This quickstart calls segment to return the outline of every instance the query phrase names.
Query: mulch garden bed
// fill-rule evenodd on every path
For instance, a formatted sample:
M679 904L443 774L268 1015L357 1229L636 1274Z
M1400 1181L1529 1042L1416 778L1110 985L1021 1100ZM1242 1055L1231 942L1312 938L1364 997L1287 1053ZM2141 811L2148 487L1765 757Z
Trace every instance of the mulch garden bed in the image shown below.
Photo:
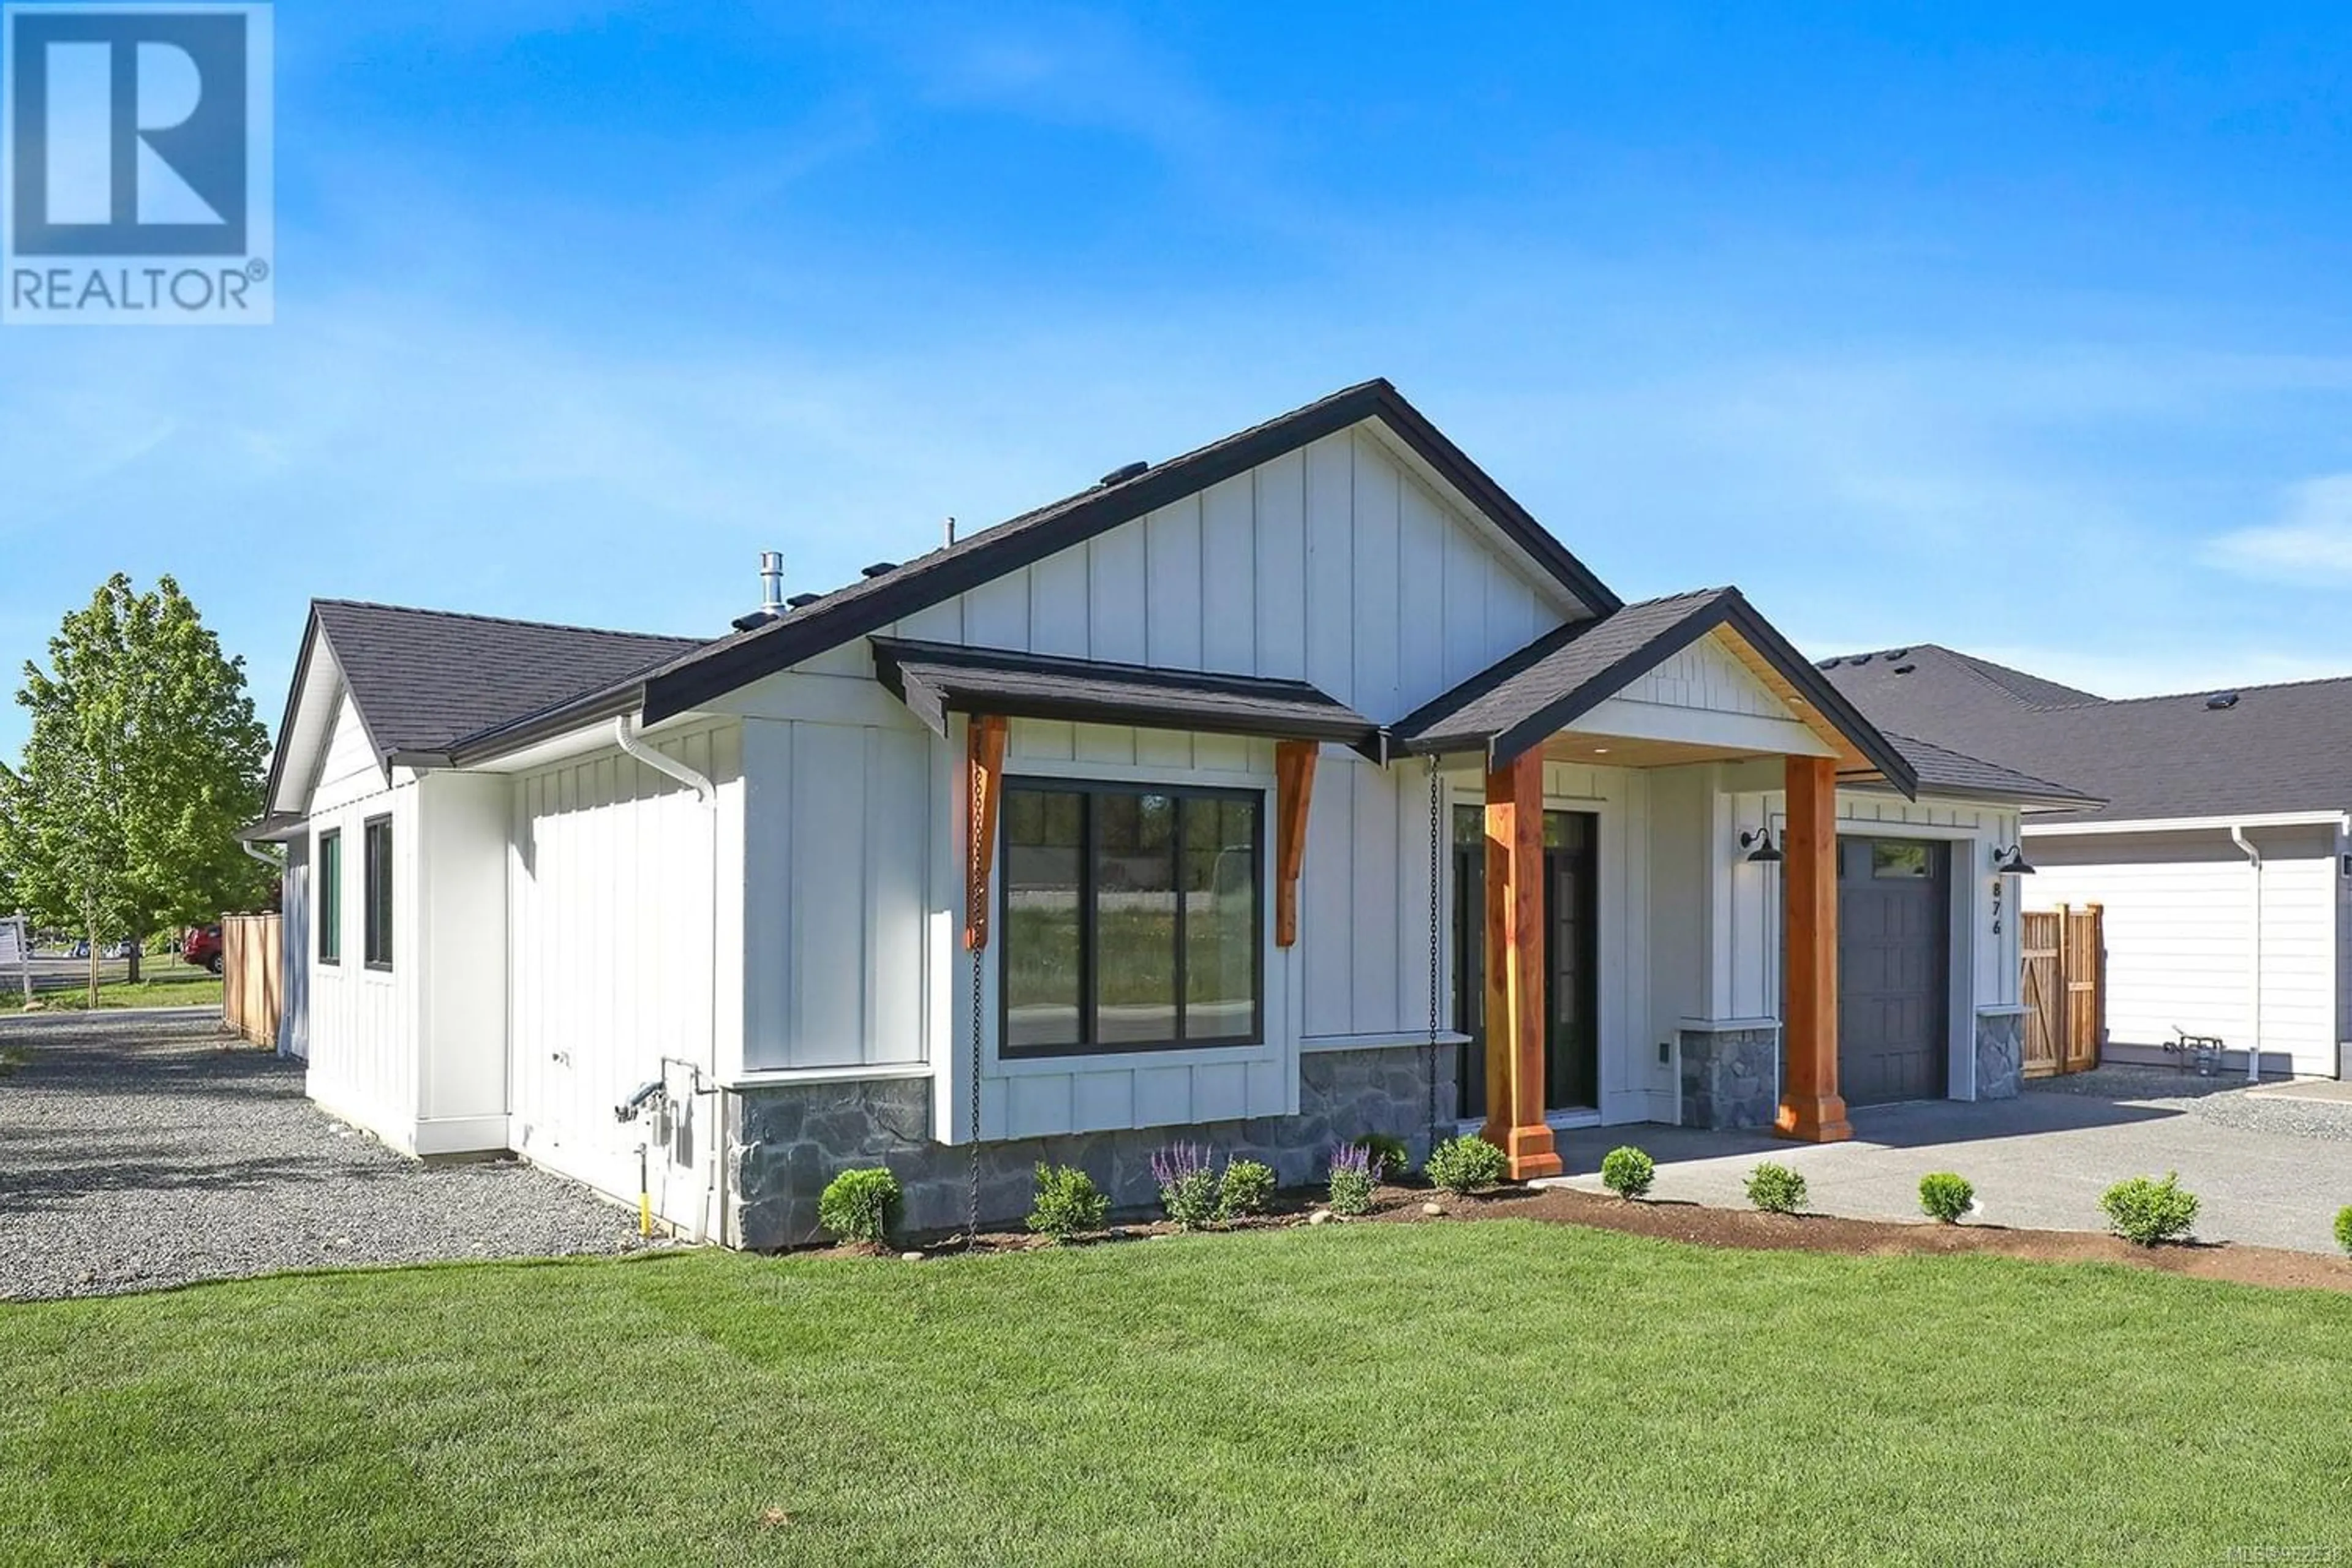
M1370 1215L1327 1223L1448 1223L1506 1217L1599 1228L1708 1247L1864 1256L1987 1254L2037 1262L2111 1264L2246 1285L2352 1291L2352 1263L2318 1254L2226 1243L2189 1243L2144 1247L2099 1233L1856 1219L1822 1215L1786 1215L1656 1200L1631 1202L1568 1187L1506 1187L1471 1197L1457 1197L1421 1186L1382 1185ZM1220 1227L1229 1229L1282 1228L1309 1224L1324 1205L1318 1188L1282 1192L1273 1213ZM1124 1224L1076 1245L1096 1245L1177 1235L1175 1226L1161 1218ZM1029 1251L1052 1245L1046 1238L1024 1232L990 1232L979 1237L977 1251ZM951 1257L971 1250L961 1233L918 1245L922 1257ZM835 1255L873 1256L879 1248L838 1248Z

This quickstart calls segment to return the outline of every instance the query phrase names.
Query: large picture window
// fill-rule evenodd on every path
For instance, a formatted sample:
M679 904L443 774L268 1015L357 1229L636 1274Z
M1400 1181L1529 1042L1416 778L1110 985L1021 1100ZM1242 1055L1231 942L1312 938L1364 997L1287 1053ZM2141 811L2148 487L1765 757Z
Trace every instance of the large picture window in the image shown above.
M1005 795L1001 1040L1007 1058L1256 1043L1263 1030L1263 796L1255 792L1127 786L1034 780L1009 783Z
M317 945L319 961L323 964L339 965L341 958L342 912L342 860L340 831L329 831L320 835L317 862Z
M394 896L393 825L390 817L376 817L364 824L363 908L363 954L367 968L388 971L393 965Z

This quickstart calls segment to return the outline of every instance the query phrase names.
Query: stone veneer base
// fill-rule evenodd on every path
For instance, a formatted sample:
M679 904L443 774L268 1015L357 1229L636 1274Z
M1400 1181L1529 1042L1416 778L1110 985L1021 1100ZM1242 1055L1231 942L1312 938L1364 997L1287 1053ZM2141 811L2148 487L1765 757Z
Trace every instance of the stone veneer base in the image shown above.
M1159 1202L1149 1163L1152 1152L1177 1141L1208 1145L1221 1159L1248 1157L1272 1165L1284 1184L1305 1184L1321 1175L1332 1144L1378 1131L1403 1138L1416 1161L1454 1127L1459 1047L1449 1044L1434 1047L1438 1121L1432 1126L1431 1047L1423 1045L1302 1054L1300 1114L982 1143L981 1212L983 1225L1018 1227L1031 1207L1036 1163L1076 1164L1092 1175L1118 1210L1147 1209ZM728 1096L732 1232L747 1249L772 1250L817 1241L816 1204L824 1186L840 1170L885 1164L898 1175L907 1196L903 1225L910 1234L961 1229L967 1220L970 1150L931 1141L930 1079L842 1080L744 1089Z
M1712 1031L1685 1030L1679 1035L1683 1126L1717 1131L1773 1126L1778 1113L1780 1031L1775 1027Z
M1995 1012L1979 1014L1976 1023L1977 1097L1981 1100L2013 1098L2022 1090L2022 1038L2027 1016L2022 1013Z

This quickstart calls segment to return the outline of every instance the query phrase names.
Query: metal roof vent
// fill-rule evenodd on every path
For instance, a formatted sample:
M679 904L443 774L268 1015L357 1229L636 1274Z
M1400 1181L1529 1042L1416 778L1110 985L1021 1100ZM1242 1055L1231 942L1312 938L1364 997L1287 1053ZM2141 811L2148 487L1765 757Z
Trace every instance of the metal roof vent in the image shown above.
M782 616L785 609L782 589L783 565L782 552L769 551L761 552L761 604L757 610L737 617L730 623L737 631L749 632Z
M1102 477L1098 485L1106 488L1126 482L1139 477L1150 470L1151 465L1146 461L1135 461L1125 465Z
M2208 698L2205 703L2207 709L2212 710L2224 710L2235 707L2240 700L2240 693L2233 691L2215 693Z
M861 575L868 580L884 576L897 570L899 563L891 562L879 562L863 568Z
M824 595L811 592L804 592L792 596L786 601L787 608L795 610L805 608L819 602Z
M1916 664L1906 662L1895 667L1893 672L1895 676L1906 676L1916 671Z

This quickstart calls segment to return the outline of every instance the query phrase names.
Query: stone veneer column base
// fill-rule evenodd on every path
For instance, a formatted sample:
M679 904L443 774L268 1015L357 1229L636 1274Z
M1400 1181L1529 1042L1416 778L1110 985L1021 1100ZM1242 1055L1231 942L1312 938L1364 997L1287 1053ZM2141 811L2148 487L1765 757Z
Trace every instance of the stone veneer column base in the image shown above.
M2022 1051L2025 1016L2022 1012L1997 1011L1979 1013L1976 1023L1977 1099L1985 1100L2013 1098L2021 1092L2023 1079Z
M1682 1125L1716 1131L1773 1127L1778 1113L1780 1032L1775 1026L1718 1030L1683 1030L1680 1036Z
M1303 1184L1323 1175L1332 1144L1378 1131L1404 1139L1417 1162L1454 1127L1460 1047L1441 1044L1435 1054L1434 1124L1428 1046L1302 1053L1300 1115L982 1142L981 1153L981 1211L984 1226L1018 1226L1031 1207L1036 1163L1072 1164L1086 1170L1109 1196L1115 1211L1148 1210L1159 1203L1149 1163L1152 1152L1178 1141L1208 1145L1221 1159L1243 1157L1265 1161L1285 1184ZM732 1232L746 1249L773 1250L818 1241L816 1208L824 1185L845 1168L887 1164L898 1177L906 1193L905 1228L910 1235L961 1229L967 1218L970 1150L929 1139L931 1079L909 1079L783 1085L735 1091L728 1095Z

